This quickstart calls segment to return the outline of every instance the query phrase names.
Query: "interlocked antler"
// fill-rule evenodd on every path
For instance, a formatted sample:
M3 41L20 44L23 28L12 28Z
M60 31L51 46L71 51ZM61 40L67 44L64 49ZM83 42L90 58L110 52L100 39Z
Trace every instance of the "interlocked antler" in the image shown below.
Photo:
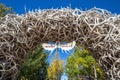
M57 9L45 10L39 10L36 12L30 12L26 14L22 15L9 14L4 17L0 19L0 79L2 80L6 80L10 79L15 80L19 72L20 67L21 65L27 57L29 52L30 51L34 50L37 46L43 42L52 41L64 41L69 42L75 40L79 45L84 47L86 48L93 53L94 53L95 57L103 68L106 73L107 77L112 80L116 79L114 80L120 79L120 15L114 15L107 11L102 9L94 8L87 11L83 11L78 9L63 8L58 10Z

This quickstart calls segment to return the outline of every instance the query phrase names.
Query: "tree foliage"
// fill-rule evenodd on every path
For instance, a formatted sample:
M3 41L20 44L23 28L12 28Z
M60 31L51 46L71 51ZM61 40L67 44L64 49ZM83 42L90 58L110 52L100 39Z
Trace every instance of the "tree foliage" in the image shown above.
M49 80L60 80L61 76L63 72L63 61L58 59L57 59L53 60L53 61L49 67L48 66L47 72L48 74L47 75Z
M0 17L2 17L9 13L13 13L13 8L9 7L5 7L7 6L1 3L0 4Z
M39 48L32 52L29 58L26 60L21 69L21 72L18 80L45 80L46 79L47 71L48 63L46 61L48 55L45 53L44 52L42 48L40 46Z
M98 80L104 80L104 74L98 63L96 61L92 55L91 57L91 54L86 50L82 50L81 52L79 48L77 48L74 54L68 58L66 66L66 73L68 73L69 77L70 80L79 80L80 78L88 76L92 78L95 78L95 74L98 74L97 75ZM95 71L94 69L95 66ZM96 70L96 73L95 72Z

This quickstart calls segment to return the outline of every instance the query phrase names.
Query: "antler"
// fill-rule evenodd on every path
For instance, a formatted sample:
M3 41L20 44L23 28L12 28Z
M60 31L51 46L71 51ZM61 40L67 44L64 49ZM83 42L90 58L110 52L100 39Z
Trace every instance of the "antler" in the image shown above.
M41 10L39 10L35 12L29 12L26 14L22 15L10 14L0 19L0 79L3 80L9 79L14 80L17 78L21 64L22 64L29 54L28 53L33 50L40 44L43 42L54 41L64 41L68 42L76 40L77 44L86 48L94 54L96 59L97 59L103 68L109 79L113 80L114 79L120 79L120 67L119 69L120 63L120 15L114 15L107 11L107 10L96 8L91 9L87 11L83 11L78 9L63 8L61 9Z

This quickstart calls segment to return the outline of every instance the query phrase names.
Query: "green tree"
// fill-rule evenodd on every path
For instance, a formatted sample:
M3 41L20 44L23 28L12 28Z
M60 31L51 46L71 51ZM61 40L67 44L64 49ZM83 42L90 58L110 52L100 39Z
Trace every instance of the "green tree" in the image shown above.
M0 17L2 17L9 13L13 13L13 8L9 7L6 7L4 4L0 3Z
M47 64L46 60L48 56L46 53L44 53L43 49L40 47L38 48L30 54L29 58L28 58L22 66L19 78L17 79L20 80L45 80L46 78L47 72L48 62Z
M95 79L96 78L98 78L98 80L104 80L105 78L104 79L104 74L102 70L99 65L91 54L86 50L85 49L81 51L80 50L78 47L75 52L76 53L72 53L74 54L70 56L67 61L66 68L66 73L68 74L69 78L69 80L81 80L79 79L87 76L88 76Z

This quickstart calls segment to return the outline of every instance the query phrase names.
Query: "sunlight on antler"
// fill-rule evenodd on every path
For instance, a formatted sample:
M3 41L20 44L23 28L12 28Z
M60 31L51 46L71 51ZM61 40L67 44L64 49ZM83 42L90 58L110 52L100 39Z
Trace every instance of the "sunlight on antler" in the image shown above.
M26 14L21 15L11 14L7 15L4 17L0 19L0 79L3 80L10 79L14 80L17 78L19 71L21 65L27 57L29 52L33 50L40 44L44 42L55 41L66 41L64 42L76 41L78 45L82 46L86 48L94 54L96 59L98 60L101 66L109 79L114 80L120 79L120 15L115 15L107 11L107 10L96 8L91 9L87 11L83 11L78 9L63 8L61 9L41 10L39 10L35 12L29 12Z

